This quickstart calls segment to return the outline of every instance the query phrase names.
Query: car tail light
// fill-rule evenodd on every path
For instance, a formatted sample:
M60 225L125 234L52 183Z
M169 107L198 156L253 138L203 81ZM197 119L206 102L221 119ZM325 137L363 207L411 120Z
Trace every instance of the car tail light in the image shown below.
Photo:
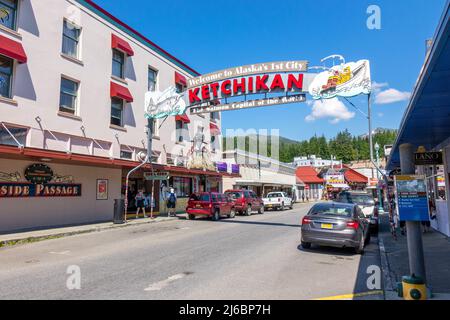
M211 209L213 207L212 203L209 203L209 208Z
M349 228L358 229L359 227L359 222L357 221L353 221L351 222L347 222L347 228Z
M303 217L302 221L302 225L307 225L311 223L312 221L310 218L305 216L306 217Z

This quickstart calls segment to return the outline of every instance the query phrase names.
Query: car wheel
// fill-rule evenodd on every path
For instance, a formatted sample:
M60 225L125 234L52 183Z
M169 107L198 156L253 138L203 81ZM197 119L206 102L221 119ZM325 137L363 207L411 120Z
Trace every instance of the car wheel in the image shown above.
M361 237L360 243L358 247L355 248L355 253L358 254L362 255L364 252L364 246L365 242L364 237Z
M252 214L252 209L251 205L248 205L246 210L245 213L246 216L251 216Z
M309 242L303 242L302 240L301 244L302 248L306 249L310 249L311 247L311 243Z
M228 218L235 218L236 214L236 213L235 209L231 209L231 211L229 215L228 214Z
M191 220L195 220L195 215L192 214L188 214L188 219Z
M212 215L212 220L214 221L218 221L220 218L220 214L219 210L216 209L214 212L213 217Z
M264 206L261 206L259 210L258 209L258 214L264 214L265 210Z

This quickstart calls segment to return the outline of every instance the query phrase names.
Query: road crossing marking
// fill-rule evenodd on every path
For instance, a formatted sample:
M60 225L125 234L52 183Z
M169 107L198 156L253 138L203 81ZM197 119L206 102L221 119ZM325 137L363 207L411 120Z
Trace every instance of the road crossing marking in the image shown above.
M143 290L146 291L158 291L166 287L171 283L175 281L179 280L185 277L191 273L181 273L169 277L166 279L152 284L148 287Z

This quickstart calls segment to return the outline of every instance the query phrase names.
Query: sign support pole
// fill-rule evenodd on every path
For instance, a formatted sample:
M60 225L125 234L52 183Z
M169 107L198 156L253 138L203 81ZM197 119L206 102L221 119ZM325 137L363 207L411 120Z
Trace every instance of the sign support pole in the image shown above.
M142 162L141 164L129 171L126 177L125 202L125 214L124 219L126 223L127 221L128 198L128 196L129 178L133 172L137 171L139 169L149 162L151 166L152 143L153 129L153 118L148 118L147 143L147 153L146 157ZM152 166L152 170L153 172L153 168ZM152 192L153 194L153 189Z
M423 248L422 238L421 221L406 221L407 237L408 251L410 272L416 276L421 277L426 282L426 277L425 262ZM414 153L413 145L405 143L399 146L401 170L402 175L415 174Z

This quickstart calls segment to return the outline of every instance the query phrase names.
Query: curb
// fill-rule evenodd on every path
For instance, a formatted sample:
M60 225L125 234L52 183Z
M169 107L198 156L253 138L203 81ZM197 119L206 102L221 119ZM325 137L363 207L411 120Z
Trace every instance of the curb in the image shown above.
M395 277L393 276L389 267L389 262L384 244L382 237L379 237L379 248L381 260L381 267L383 276L384 288L384 300L394 300L398 299L396 288L396 284Z
M177 217L169 217L159 220L152 220L132 223L132 224L127 223L121 224L114 224L103 226L97 226L89 229L75 230L74 231L58 232L46 235L17 238L0 241L0 248L9 247L22 244L37 242L54 239L66 237L83 234L98 232L115 229L119 229L129 227L141 226L147 224L155 223L159 223L171 221L178 219Z

